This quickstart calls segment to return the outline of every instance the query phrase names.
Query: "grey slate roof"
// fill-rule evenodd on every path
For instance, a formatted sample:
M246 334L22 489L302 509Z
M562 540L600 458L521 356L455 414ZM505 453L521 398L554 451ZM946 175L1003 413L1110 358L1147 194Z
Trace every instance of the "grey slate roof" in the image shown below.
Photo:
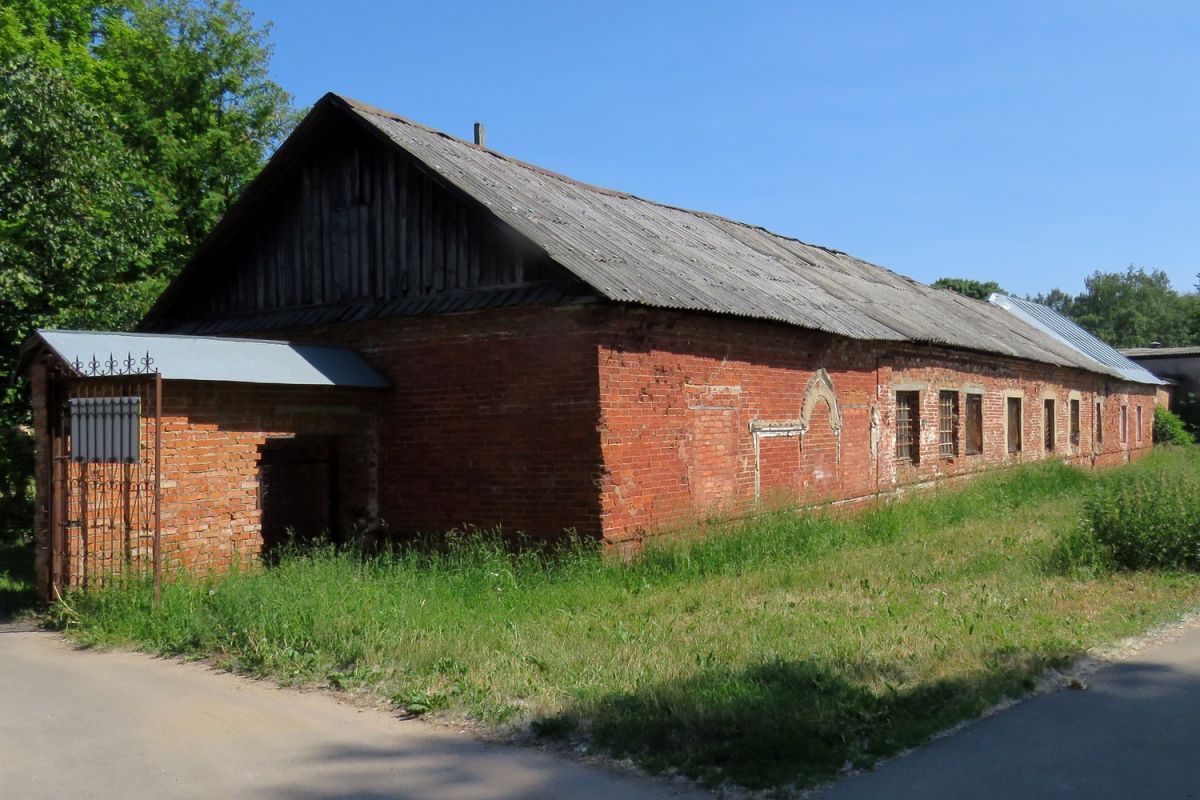
M381 388L390 384L355 352L341 348L301 346L279 341L189 336L57 330L37 330L23 348L27 354L42 344L69 366L78 363L86 366L94 358L102 364L111 357L120 362L129 354L136 360L149 353L153 366L167 380L211 381L304 386L331 386Z
M1200 346L1184 346L1180 347L1154 347L1122 349L1118 352L1131 359L1154 358L1167 358L1193 356L1200 355Z
M487 208L606 299L656 307L709 312L778 321L862 340L937 343L1125 377L1125 372L1078 350L1072 343L991 304L930 287L855 257L710 214L672 207L627 194L584 184L446 135L383 110L332 94L322 102L341 103L404 151Z
M989 302L1036 326L1093 360L1100 367L1129 381L1148 384L1163 384L1161 380L1148 371L1064 316L1041 304L993 292L989 298Z

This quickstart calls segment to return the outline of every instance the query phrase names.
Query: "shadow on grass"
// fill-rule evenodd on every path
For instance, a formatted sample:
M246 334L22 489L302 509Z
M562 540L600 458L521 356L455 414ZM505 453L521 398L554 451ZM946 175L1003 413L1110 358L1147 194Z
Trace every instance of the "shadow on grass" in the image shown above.
M25 615L35 609L34 549L32 541L20 540L16 542L0 542L0 624Z
M844 766L867 767L877 760L921 743L961 721L971 719L1001 700L1028 692L1046 668L1066 663L1073 654L1033 654L1007 652L994 654L983 673L906 688L896 688L902 673L885 665L856 664L834 669L803 661L773 661L741 669L711 668L679 680L646 686L630 692L609 695L533 725L538 735L570 741L586 740L595 748L620 757L630 757L652 772L674 769L709 786L728 781L752 789L815 784L836 775ZM880 689L869 688L864 676L871 676Z

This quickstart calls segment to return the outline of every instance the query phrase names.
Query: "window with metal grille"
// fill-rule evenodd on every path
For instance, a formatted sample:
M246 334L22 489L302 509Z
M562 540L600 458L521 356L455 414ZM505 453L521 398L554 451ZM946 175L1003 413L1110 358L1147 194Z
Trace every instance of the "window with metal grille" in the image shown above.
M1009 453L1016 453L1021 452L1023 443L1022 430L1022 400L1018 397L1009 397L1006 404L1007 414L1007 448Z
M1070 442L1072 446L1077 447L1080 445L1080 400L1073 398L1070 402L1070 415L1069 426Z
M958 391L940 391L939 396L939 456L946 458L952 458L957 456L959 447L958 436L959 401Z
M1044 440L1044 449L1048 452L1055 450L1057 435L1056 426L1055 403L1054 399L1044 399L1044 422L1043 426Z
M1143 439L1143 413L1142 406L1138 405L1136 408L1136 438L1139 444Z
M1094 439L1096 444L1103 444L1103 426L1102 403L1098 401L1095 405L1094 434Z
M979 394L966 394L966 455L977 455L983 453L983 413L982 406L983 396Z
M1122 405L1120 409L1120 440L1123 444L1128 442L1128 410L1127 406Z
M900 462L919 463L919 430L920 426L919 407L919 392L915 391L896 392L896 460Z
M70 431L71 437L71 459L78 461L116 463L136 461L139 457L140 415L140 397L96 397L92 398L74 398L69 400Z

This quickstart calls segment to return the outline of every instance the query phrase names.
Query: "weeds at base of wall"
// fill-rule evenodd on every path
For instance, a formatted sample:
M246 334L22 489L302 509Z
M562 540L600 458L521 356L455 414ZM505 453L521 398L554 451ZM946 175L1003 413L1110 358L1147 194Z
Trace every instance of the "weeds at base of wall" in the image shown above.
M550 552L517 552L481 532L464 534L437 550L408 550L368 557L323 548L289 553L276 567L218 577L193 576L168 584L158 610L146 585L132 584L71 596L72 635L83 644L138 647L152 652L210 658L218 665L290 684L317 685L384 698L414 712L471 720L498 729L533 731L550 740L634 760L648 769L755 788L806 786L895 753L1034 685L1046 667L1061 665L1092 648L1138 633L1200 603L1200 576L1170 572L1064 572L1053 567L1057 544L1082 518L1081 496L1107 478L1049 462L982 478L964 487L923 493L850 515L776 514L727 524L698 541L653 542L624 565L584 543ZM1162 453L1108 474L1128 478L1196 469L1194 452Z

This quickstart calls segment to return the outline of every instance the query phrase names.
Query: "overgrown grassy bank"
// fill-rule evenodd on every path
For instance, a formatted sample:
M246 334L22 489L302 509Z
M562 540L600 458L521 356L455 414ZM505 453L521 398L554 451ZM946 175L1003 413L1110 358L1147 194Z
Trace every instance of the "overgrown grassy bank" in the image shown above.
M367 561L327 551L285 558L279 567L217 579L191 578L166 587L161 609L153 609L149 587L138 585L70 597L56 613L81 642L211 658L221 665L278 680L373 692L415 710L470 716L493 725L530 723L541 735L579 740L655 769L675 768L700 779L761 787L818 782L850 763L867 764L1031 687L1045 666L1061 664L1090 647L1134 634L1200 603L1200 578L1186 573L1125 573L1058 569L1057 543L1080 523L1081 497L1102 478L1050 463L978 480L963 488L918 496L841 519L781 513L738 524L698 542L657 546L626 567L581 546L546 561L532 555L512 556L483 539L465 538L442 554L412 553ZM1194 468L1196 455L1179 450L1122 470L1130 476Z

